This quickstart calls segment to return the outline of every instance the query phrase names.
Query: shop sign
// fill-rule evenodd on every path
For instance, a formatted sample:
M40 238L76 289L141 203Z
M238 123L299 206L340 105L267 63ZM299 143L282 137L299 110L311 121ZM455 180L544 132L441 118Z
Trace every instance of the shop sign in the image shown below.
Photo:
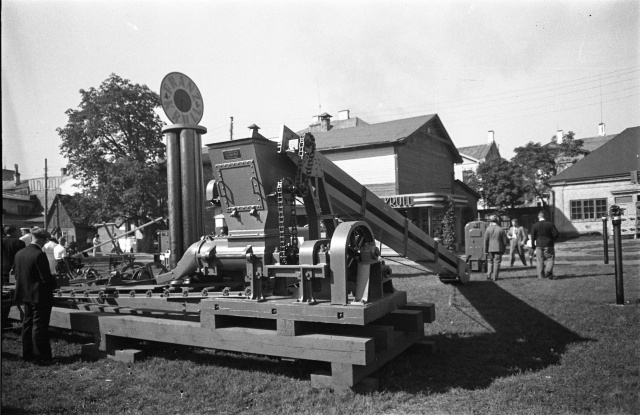
M391 197L386 197L382 199L386 202L384 203L386 203L392 207L402 207L413 206L414 204L414 198L411 196L393 196Z

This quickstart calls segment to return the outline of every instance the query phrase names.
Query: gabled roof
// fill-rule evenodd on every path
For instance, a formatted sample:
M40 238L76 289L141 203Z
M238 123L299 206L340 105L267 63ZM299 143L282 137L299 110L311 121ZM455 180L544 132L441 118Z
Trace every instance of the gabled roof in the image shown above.
M612 135L598 136L593 137L581 138L579 139L583 141L582 149L592 152L606 143L615 137L616 137L616 133Z
M490 151L493 143L488 143L486 144L473 146L463 147L458 148L459 153L463 156L467 156L474 159L479 160L486 158Z
M330 130L332 131L338 129L350 128L364 126L370 124L363 120L358 117L351 117L351 118L340 120L339 119L331 121ZM310 126L302 130L296 132L296 134L301 135L307 132L311 132L311 126ZM319 126L321 122L317 122L311 125L314 126Z
M59 200L61 205L65 212L69 217L72 223L77 227L85 227L90 226L78 221L71 216L67 208L67 203L72 197L71 195L57 194L51 203L51 204L47 212L47 217L49 221L52 216L54 211L57 207L56 201Z
M316 142L317 147L320 151L325 150L336 150L373 145L390 144L403 141L416 132L425 125L430 124L435 126L440 134L439 136L447 143L454 157L454 162L461 163L462 161L457 150L443 126L437 114L428 115L361 126L355 128L333 129L329 131L321 132L313 132Z
M611 176L628 175L631 170L640 170L640 126L636 127L628 128L583 158L573 165L551 179L551 183L563 181L569 181Z

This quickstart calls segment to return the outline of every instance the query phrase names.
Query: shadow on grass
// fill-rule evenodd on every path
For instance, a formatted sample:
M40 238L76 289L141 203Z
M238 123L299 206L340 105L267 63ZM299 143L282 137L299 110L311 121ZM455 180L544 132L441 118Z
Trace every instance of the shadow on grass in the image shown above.
M570 344L588 341L500 287L496 283L475 281L456 289L465 298L482 318L484 327L492 332L477 334L442 333L429 338L436 342L437 350L435 354L421 358L403 355L383 368L379 374L382 389L391 391L400 390L412 393L443 393L455 388L479 389L488 387L494 380L520 373L539 370L559 363L562 355ZM470 317L463 307L453 304L454 308Z
M372 375L380 379L380 389L384 391L404 391L408 393L444 393L457 388L470 390L486 388L498 379L529 371L537 371L558 363L570 344L588 341L494 283L483 281L473 281L466 285L456 287L457 293L466 300L452 306L454 310L471 318L487 331L482 333L465 333L462 329L455 333L440 333L429 337L437 344L437 352L431 355L421 356L402 354ZM134 347L144 350L147 357L193 362L197 364L280 375L300 380L308 380L311 374L327 369L327 363L301 360L291 363L277 358L208 350L196 347L150 342L138 342ZM51 338L83 344L94 340L91 335L54 329ZM75 355L59 358L57 363L64 364L88 359L84 356ZM3 353L3 358L14 358ZM476 319L472 314L480 315Z

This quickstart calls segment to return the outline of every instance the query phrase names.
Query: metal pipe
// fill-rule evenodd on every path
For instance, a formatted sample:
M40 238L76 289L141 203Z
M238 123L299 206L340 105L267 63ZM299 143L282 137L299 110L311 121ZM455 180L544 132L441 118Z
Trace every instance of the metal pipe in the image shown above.
M111 243L115 240L127 235L133 233L138 230L148 226L164 219L164 218L160 217L149 222L137 228L126 232L122 234L116 235L117 237L104 242L100 244L84 250L80 252L83 253L91 251L95 248ZM104 223L100 224L95 224L92 226L97 227L111 225L114 223Z
M614 247L615 269L616 293L616 304L620 305L624 305L624 295L623 272L622 256L621 235L621 216L613 216L612 219L614 238Z
M195 151L195 161L194 166L196 170L196 178L195 189L196 198L195 202L196 206L196 234L198 238L204 235L204 181L203 176L202 153L202 141L200 133L196 133L195 136L196 140Z
M175 268L183 253L182 228L182 219L183 215L181 207L182 203L181 188L180 147L178 134L177 130L165 131L166 142L167 164L168 205L170 237L170 259L169 263L171 268Z
M604 216L602 217L603 227L603 242L604 260L604 264L608 264L609 262L608 240L607 218L608 217Z
M182 229L182 239L183 249L189 246L198 240L199 236L197 230L197 210L196 206L197 202L196 193L197 184L196 177L196 160L194 160L194 156L196 144L196 132L192 129L182 129L180 133L180 161L181 187Z

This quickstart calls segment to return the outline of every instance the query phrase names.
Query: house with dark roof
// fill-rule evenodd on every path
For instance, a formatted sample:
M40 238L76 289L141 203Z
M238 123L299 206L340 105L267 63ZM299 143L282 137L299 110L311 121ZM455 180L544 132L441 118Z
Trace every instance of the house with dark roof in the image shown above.
M574 141L579 140L582 142L581 153L570 157L558 157L556 160L556 170L558 174L568 168L591 152L597 149L615 137L616 134L605 135L605 127L604 123L599 123L599 135L594 137L578 138L574 137ZM552 142L545 144L545 147L556 146L568 135L574 135L570 131L566 136L562 130L558 130L554 140Z
M438 115L433 114L373 124L358 122L351 127L333 127L330 114L319 115L319 125L313 125L299 133L310 131L315 138L316 149L342 169L411 220L418 226L433 237L441 237L441 226L447 199L453 198L456 208L456 234L458 243L463 244L463 227L466 222L475 219L479 195L467 186L456 181L454 175L454 164L463 162L461 156Z
M456 164L455 169L455 179L466 182L468 172L475 172L479 164L491 157L501 157L498 147L495 141L494 131L488 131L488 142L484 144L465 147L459 147L458 150L462 159L462 163Z
M71 215L68 206L71 196L67 195L57 194L53 199L50 207L47 212L47 218L48 228L52 234L59 238L64 237L68 243L75 242L80 250L89 247L89 243L94 236L96 232L94 227L78 220Z
M609 207L613 204L621 206L624 210L622 230L623 234L637 236L639 229L640 186L639 182L640 160L640 127L632 127L613 137L577 162L551 179L550 184L552 191L552 204L554 211L554 222L561 233L571 235L602 231L602 217L607 216Z

